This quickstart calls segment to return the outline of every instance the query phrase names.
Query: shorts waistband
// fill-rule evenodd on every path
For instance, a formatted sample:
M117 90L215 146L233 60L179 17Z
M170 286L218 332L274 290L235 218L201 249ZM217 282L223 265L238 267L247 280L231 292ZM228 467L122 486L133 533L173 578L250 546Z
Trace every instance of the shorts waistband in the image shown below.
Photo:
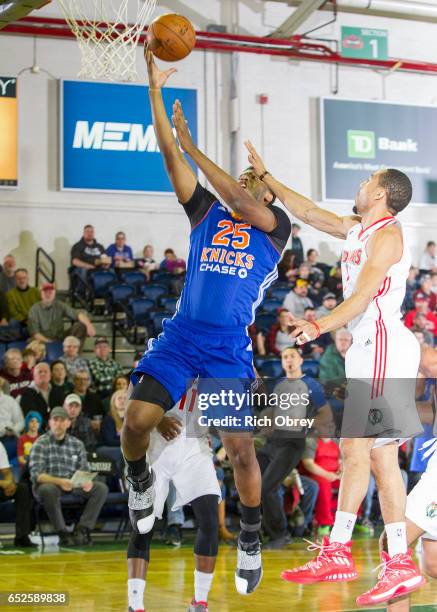
M216 326L200 321L189 319L177 313L171 320L179 326L195 333L210 334L222 336L248 336L247 329L245 326Z

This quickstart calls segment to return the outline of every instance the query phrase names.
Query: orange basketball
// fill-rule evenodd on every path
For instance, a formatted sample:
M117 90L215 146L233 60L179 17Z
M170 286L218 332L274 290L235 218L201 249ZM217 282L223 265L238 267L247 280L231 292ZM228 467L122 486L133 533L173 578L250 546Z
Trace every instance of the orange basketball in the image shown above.
M189 19L181 15L175 14L165 14L156 18L150 25L147 32L147 42L151 50L156 57L165 61L178 61L186 57L194 48L196 41L196 34L193 26Z

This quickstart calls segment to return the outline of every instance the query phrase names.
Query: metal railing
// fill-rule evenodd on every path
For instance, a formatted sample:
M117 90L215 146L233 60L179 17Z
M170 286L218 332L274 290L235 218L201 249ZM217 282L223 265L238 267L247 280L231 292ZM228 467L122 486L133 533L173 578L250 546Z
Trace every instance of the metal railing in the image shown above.
M56 265L53 259L42 247L38 247L36 253L35 281L35 286L39 286L40 275L47 282L54 283L56 276Z

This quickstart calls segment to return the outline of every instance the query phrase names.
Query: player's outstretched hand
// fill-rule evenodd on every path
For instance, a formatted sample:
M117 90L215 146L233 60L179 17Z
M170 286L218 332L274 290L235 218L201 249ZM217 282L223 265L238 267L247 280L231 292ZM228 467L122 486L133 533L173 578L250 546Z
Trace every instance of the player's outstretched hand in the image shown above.
M177 437L180 433L182 425L180 421L177 418L164 416L160 422L157 426L157 431L162 435L165 440L169 441Z
M249 153L248 160L251 166L253 166L256 176L260 176L266 172L266 168L262 159L251 142L250 140L244 142L245 145Z
M318 329L314 324L305 320L301 320L295 319L291 313L288 313L288 317L289 333L291 338L296 340L296 344L299 346L316 339L319 336Z
M149 79L149 87L152 89L159 89L163 87L167 81L170 76L177 71L174 67L164 71L159 70L155 62L153 54L149 47L148 48L147 43L144 48L144 54L147 66Z
M176 100L173 106L173 111L172 122L176 130L179 143L181 147L185 152L189 154L193 150L194 146L183 111L182 106L179 100Z

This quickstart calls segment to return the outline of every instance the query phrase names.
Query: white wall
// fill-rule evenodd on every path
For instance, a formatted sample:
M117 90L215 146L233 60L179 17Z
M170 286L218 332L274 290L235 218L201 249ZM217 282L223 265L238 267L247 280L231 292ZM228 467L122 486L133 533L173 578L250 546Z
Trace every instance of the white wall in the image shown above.
M12 251L16 254L19 264L33 268L35 248L40 245L53 255L58 265L58 283L65 288L70 245L79 238L84 223L95 224L98 239L108 245L117 230L126 230L129 242L138 253L147 242L153 243L159 256L166 246L173 246L182 257L187 255L189 226L174 197L60 192L58 188L58 82L43 73L37 76L26 72L19 76L20 149L20 188L12 191L0 190L0 256ZM239 86L238 166L246 166L243 140L250 137L256 145L260 144L260 108L256 101L257 93L269 94L269 104L264 107L266 161L276 176L313 199L318 197L318 148L316 124L315 99L321 95L329 95L333 69L324 65L241 53L238 57ZM230 55L196 51L178 66L179 71L172 79L172 86L197 87L199 94L199 143L209 156L229 170L230 164L230 116L229 95ZM177 10L191 18L199 30L211 22L227 24L232 31L266 34L283 21L292 9L279 3L242 2L206 0L199 4L198 0L175 1L158 2L160 13ZM340 14L338 23L321 31L322 36L338 36L340 24L363 25L390 29L390 55L432 61L437 55L437 39L434 25L382 19ZM387 100L426 104L437 104L437 77L398 73L387 78ZM38 64L56 77L75 77L79 69L79 52L74 41L37 39ZM382 77L371 70L340 68L340 96L361 99L381 99ZM13 76L32 63L33 39L0 34L0 74ZM424 208L412 207L403 214L417 256L425 241L437 237L437 206ZM341 244L310 229L303 229L305 247L318 245L325 260L335 261ZM48 16L57 15L56 3L43 9ZM146 79L139 50L140 81ZM350 212L347 205L330 206L340 212ZM328 14L322 13L310 22L326 20Z

